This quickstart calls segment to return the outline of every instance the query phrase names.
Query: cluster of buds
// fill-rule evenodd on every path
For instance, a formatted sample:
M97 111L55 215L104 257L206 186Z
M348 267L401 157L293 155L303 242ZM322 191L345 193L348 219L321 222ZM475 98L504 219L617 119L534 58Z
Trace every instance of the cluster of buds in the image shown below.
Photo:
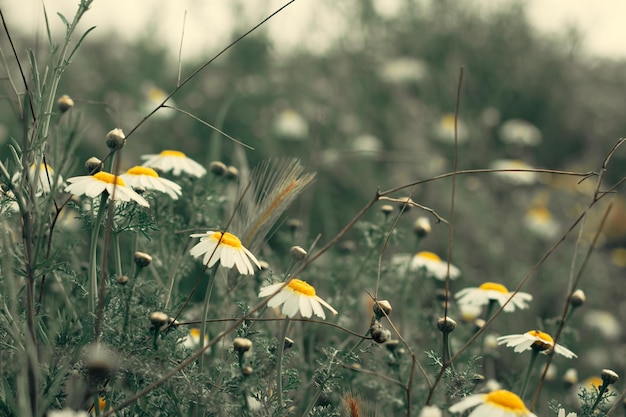
M245 359L250 353L252 346L252 341L246 338L238 337L233 340L233 348L235 352L237 352L240 368L243 376L250 376L253 372L253 368L247 364L245 364Z
M370 325L369 333L374 341L380 344L388 342L391 338L391 332L383 326L381 322L382 318L390 315L393 309L389 301L387 300L375 300L373 307L373 311L374 315Z

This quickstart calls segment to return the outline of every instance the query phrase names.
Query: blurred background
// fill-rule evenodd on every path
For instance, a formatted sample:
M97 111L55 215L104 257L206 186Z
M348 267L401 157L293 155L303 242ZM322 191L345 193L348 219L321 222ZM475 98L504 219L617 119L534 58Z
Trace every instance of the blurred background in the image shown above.
M581 172L598 171L606 154L626 130L626 46L623 26L615 23L626 5L617 1L603 2L601 7L580 1L522 2L382 0L328 1L299 0L222 56L175 95L169 104L188 111L256 149L246 150L183 114L162 109L130 137L124 153L126 168L139 163L139 156L176 148L206 165L216 160L244 169L270 157L298 157L309 171L317 171L317 181L289 213L306 224L300 244L306 248L319 233L326 243L372 198L377 188L387 189L449 172L453 169L455 100L460 67L464 67L458 138L458 169L533 167ZM72 97L85 127L79 160L106 155L105 134L117 126L128 132L177 85L179 62L183 79L231 41L280 6L282 2L214 1L125 2L97 0L84 18L83 27L98 26L77 53L59 91ZM514 287L589 203L596 179L533 173L467 175L457 178L453 263L462 269L466 285L495 280ZM620 187L597 253L583 278L591 309L614 318L588 319L587 331L599 335L597 349L608 349L601 325L626 315L624 276L626 262L626 202ZM538 272L527 291L536 295L532 315L544 318L559 315L573 255L576 251L574 233ZM29 1L2 4L22 61L32 48L45 66L48 48L41 2ZM433 222L433 233L417 248L410 232L416 218L427 213L412 209L399 222L406 239L389 253L427 249L444 255L448 244L448 227ZM412 199L450 218L451 183L448 179L426 183L413 190ZM22 131L7 100L0 103L0 141L5 144ZM62 36L57 10L72 17L75 0L44 3L54 32ZM626 157L622 149L615 154L607 172L606 189L626 175ZM597 203L586 225L585 242L595 233L604 204ZM592 350L583 355L592 370L602 358L625 358ZM362 233L357 229L346 236L353 244L338 247L358 250ZM619 324L609 330L612 340L625 340ZM64 170L66 175L82 175L81 162ZM375 209L365 219L376 223L381 216ZM410 188L395 195L408 196Z

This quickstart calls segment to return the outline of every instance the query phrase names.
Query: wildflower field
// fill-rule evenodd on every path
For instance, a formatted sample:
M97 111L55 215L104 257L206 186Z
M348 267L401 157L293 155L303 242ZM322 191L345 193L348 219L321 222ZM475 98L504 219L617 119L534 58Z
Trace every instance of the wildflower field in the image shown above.
M626 138L626 62L587 56L574 29L550 37L533 32L520 2L480 12L469 2L403 0L392 13L379 1L319 2L336 10L341 37L321 51L306 47L279 53L266 28L298 1L236 23L230 43L198 60L184 60L184 30L179 51L168 51L147 35L138 41L95 40L89 27L91 0L78 0L74 16L57 15L53 2L44 2L45 25L35 38L20 33L2 11L0 136L0 417L139 416L256 416L585 417L626 415L622 375L626 369L626 197Z

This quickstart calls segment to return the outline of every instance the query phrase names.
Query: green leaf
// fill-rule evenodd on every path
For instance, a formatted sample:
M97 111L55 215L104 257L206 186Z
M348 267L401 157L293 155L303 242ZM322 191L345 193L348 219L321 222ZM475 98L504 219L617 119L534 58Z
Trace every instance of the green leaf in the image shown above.
M92 26L94 27L89 28L81 37L69 55L65 63L69 63L74 54L77 50L83 41L90 32L96 28L96 26Z
M70 24L68 20L66 19L64 15L58 12L57 13L57 14L63 22L65 25L67 30L71 29L70 28Z

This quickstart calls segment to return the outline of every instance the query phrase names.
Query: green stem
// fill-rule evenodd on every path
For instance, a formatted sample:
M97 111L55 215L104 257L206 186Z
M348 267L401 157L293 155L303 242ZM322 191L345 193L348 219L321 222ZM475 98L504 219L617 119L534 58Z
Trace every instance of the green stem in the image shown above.
M108 192L103 192L101 196L96 219L93 226L90 244L89 267L88 287L89 295L88 303L89 311L94 318L96 316L97 294L98 283L97 278L97 249L100 226L106 209L105 208L108 196Z
M285 340L289 324L289 317L286 317L284 320L280 336L278 340L277 351L277 388L278 398L279 410L282 410L283 405L282 382L282 361L283 357Z
M113 245L115 260L116 271L116 275L117 277L122 276L122 275L121 252L120 247L119 237L120 235L116 233L113 239Z
M203 348L204 346L205 335L208 335L207 330L208 324L207 322L211 295L216 277L217 272L220 268L214 268L212 272L209 276L209 283L208 281L203 306L202 319L200 337L199 344L199 348ZM205 355L200 356L200 372L204 371L204 359Z
M521 398L524 399L526 391L527 386L532 372L532 369L540 351L536 349L533 348L532 351L531 357L526 373L521 390Z
M597 398L596 399L589 412L591 414L592 414L599 404L604 394L607 390L608 386L608 384L604 383L600 386Z

